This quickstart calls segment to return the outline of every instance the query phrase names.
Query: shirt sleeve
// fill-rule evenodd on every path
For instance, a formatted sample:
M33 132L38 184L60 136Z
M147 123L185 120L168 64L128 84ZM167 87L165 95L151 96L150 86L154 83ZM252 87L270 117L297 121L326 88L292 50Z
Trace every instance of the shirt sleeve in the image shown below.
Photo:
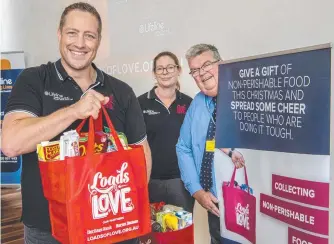
M127 111L126 112L125 131L128 141L129 144L139 144L146 140L146 128L142 111L137 98L136 97L132 89L129 95Z
M180 134L176 147L177 156L178 158L178 162L181 174L181 178L186 188L192 196L196 192L202 189L197 171L196 170L194 155L192 145L191 122L193 120L193 116L195 107L195 102L193 101L190 106L187 112L183 123L181 127Z
M30 114L35 117L41 116L42 114L42 82L37 68L30 68L23 70L17 78L15 82L12 90L6 105L5 111L5 115L16 112L22 112Z

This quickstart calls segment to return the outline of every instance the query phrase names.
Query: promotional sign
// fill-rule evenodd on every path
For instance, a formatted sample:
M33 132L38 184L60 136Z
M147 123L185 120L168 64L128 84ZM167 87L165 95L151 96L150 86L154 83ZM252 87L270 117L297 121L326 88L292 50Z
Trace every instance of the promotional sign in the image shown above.
M25 67L24 62L24 52L8 52L6 53L1 53L1 91L1 126L3 120L5 107L16 79L20 73ZM21 166L21 157L14 157L12 158L8 157L1 152L1 185L15 185L20 184Z
M219 66L219 87L217 112L216 148L236 148L230 158L216 149L215 156L215 166L218 196L220 204L222 243L269 243L273 244L294 243L328 243L330 227L329 218L330 156L331 52L330 45L321 45L225 62ZM244 157L247 173L243 168L235 170L233 163L236 159L233 154ZM231 194L231 189L237 193Z

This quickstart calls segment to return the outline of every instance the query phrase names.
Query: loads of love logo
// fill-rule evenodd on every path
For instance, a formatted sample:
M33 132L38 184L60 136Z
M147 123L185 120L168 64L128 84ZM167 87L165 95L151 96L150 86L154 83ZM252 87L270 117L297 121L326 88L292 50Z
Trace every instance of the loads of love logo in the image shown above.
M124 162L119 170L116 171L117 174L115 175L104 176L101 172L97 172L94 176L93 183L88 185L88 189L89 189L92 208L92 215L93 219L101 219L105 218L110 214L116 215L120 212L123 214L133 211L134 207L132 200L129 196L131 189L129 185L129 180L128 163Z
M236 211L236 220L238 225L243 227L248 230L250 229L249 222L249 205L245 206L245 207L240 204L242 203L238 203L235 209Z

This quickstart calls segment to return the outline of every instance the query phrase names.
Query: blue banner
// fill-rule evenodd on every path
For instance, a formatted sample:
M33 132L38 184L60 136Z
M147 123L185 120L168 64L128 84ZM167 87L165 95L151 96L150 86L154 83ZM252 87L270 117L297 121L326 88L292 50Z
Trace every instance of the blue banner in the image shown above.
M330 75L331 56L330 49L323 49L263 58L219 65L219 90L217 110L217 117L216 148L240 148L306 154L329 155L330 149Z
M1 184L20 184L21 180L20 181L21 171L21 157L14 157L12 158L8 157L1 152ZM16 79L22 70L23 69L13 69L9 70L1 70L1 123L3 120L4 114L4 110L11 91Z

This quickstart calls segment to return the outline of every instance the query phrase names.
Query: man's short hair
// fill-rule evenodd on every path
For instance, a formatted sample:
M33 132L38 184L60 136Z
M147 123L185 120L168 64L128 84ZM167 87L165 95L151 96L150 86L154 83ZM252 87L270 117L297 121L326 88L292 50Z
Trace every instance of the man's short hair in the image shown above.
M221 58L217 48L213 45L207 44L203 44L197 44L188 49L188 50L186 53L186 59L188 60L201 54L204 52L208 51L212 51L213 53L213 57L217 60L221 60Z
M96 9L96 8L91 5L87 3L81 2L77 2L66 7L63 12L61 16L59 25L59 29L62 30L66 20L66 16L72 11L77 10L90 13L91 14L96 17L96 18L98 21L98 31L99 37L101 37L102 25L102 23L100 15Z

